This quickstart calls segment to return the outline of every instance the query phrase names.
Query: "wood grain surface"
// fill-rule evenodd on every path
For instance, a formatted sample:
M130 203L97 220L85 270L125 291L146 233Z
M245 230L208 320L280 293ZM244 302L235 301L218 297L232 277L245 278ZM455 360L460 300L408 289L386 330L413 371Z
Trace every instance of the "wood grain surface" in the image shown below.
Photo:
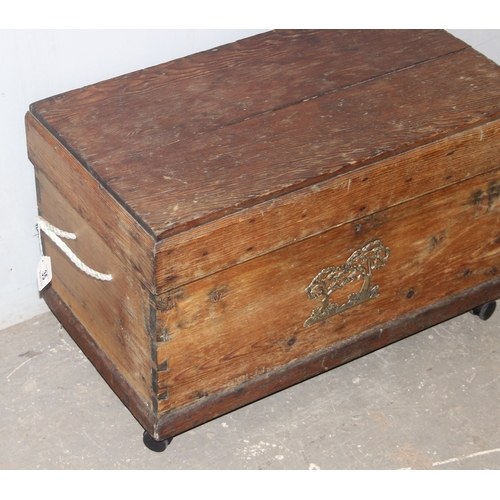
M178 408L241 383L393 319L430 305L448 296L491 279L500 273L500 174L498 170L468 180L344 225L181 287L162 302L167 305L158 315L158 328L168 332L168 339L159 345L158 362L168 361L168 370L159 374L159 391L168 391L168 399L159 403L160 412ZM305 289L319 272L326 267L343 265L352 253L374 240L379 240L390 249L390 257L384 268L374 272L373 283L380 286L380 296L310 327L304 327L304 322L321 302L308 300ZM358 282L351 287L339 292L334 301L340 304L347 300L347 294L358 291L362 285Z
M220 393L210 395L176 411L168 411L161 415L156 423L154 435L159 439L169 438L243 406L348 362L413 334L440 323L475 307L500 298L500 277L497 277L462 292L455 293L423 309L414 310L410 313L396 318L308 356L297 359L282 367L262 374Z
M110 208L116 201L94 185L95 181L86 170L75 174L66 155L54 163L47 164L52 155L44 155L42 148L48 144L36 141L31 143L33 155L37 162L36 175L39 213L49 222L59 228L76 234L76 240L66 240L68 246L86 265L100 272L112 275L112 281L102 281L92 278L76 267L51 240L42 232L44 254L51 257L53 274L51 286L81 324L91 335L92 340L107 356L115 368L146 404L152 408L154 397L152 375L156 366L156 357L151 354L150 316L151 292L143 281L144 275L131 265L138 256L152 255L152 245L140 247L137 240L152 240L119 205Z
M255 36L230 44L106 81L32 104L32 111L74 147L74 151L86 157L85 148L100 151L106 141L111 148L114 143L130 151L135 148L127 140L136 138L166 145L198 134L205 133L345 87L464 49L467 44L439 30L375 30L368 32L361 30L281 30Z
M244 54L245 65L232 67L228 61L240 50L238 45L175 63L190 74L191 63L197 76L181 83L166 70L155 69L130 75L33 105L31 110L103 183L138 220L159 239L304 186L415 146L447 133L486 121L485 115L499 114L497 80L499 73L495 65L444 32L363 32L353 35L322 31L301 36L296 33L274 34L271 38L257 37ZM168 137L169 130L180 122L195 121L197 116L218 114L220 102L209 98L221 88L234 89L223 101L235 103L245 98L247 81L263 97L258 109L237 117L231 114L215 126L177 141ZM173 92L172 85L188 95L194 93L205 103L195 108L185 107L175 114L161 103ZM198 77L214 88L214 92L205 92L197 85ZM284 51L280 70L268 61ZM267 97L268 93L290 93L282 99ZM319 50L313 58L302 46ZM314 72L310 67L315 61L323 61ZM252 67L253 76L249 81L246 66ZM304 85L315 90L295 92ZM218 70L221 64L228 66L221 75ZM325 88L329 75L336 75Z
M326 230L412 199L487 171L498 168L500 164L500 121L493 122L456 134L373 164L269 201L160 241L156 247L157 265L155 271L156 291L160 294L184 284L320 233Z

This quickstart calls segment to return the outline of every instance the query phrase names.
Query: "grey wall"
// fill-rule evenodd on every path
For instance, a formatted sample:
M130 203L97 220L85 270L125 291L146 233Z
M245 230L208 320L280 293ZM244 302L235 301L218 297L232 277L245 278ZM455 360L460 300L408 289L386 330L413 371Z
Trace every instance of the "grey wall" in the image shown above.
M35 220L37 214L33 170L26 154L24 116L30 103L66 91L243 38L264 30L28 30L0 30L0 328L4 328L47 310L36 289L35 271L40 255ZM500 30L449 30L454 34L500 64Z
M474 48L494 61L498 64L500 64L500 29L469 29L471 30L463 29L447 29L450 33L466 42Z

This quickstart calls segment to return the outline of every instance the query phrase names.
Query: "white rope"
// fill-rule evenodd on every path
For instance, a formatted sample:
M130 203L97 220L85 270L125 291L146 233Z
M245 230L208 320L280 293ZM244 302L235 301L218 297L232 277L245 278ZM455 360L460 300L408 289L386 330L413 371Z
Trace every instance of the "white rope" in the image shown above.
M90 268L81 261L66 244L62 241L60 237L67 239L76 239L76 234L63 231L49 223L40 216L36 219L38 229L44 232L63 252L78 268L90 276L99 280L108 281L112 280L112 275L100 273Z

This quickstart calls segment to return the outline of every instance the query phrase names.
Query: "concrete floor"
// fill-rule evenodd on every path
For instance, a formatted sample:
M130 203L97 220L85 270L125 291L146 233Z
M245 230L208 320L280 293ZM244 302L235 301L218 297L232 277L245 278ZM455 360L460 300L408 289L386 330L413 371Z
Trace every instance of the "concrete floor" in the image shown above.
M164 453L153 453L142 444L142 428L109 388L52 315L48 313L0 332L0 470L59 469L188 469L192 470L295 469L349 470L440 469L500 469L500 314L498 310L489 321L484 322L468 313L203 425L176 437Z

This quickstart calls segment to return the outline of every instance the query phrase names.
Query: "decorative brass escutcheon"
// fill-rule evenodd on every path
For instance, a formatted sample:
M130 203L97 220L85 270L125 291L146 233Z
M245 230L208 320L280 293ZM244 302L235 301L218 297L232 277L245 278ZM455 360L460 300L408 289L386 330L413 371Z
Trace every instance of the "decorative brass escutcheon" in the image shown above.
M310 317L304 322L304 327L308 327L327 318L375 298L379 296L379 285L372 286L371 282L373 271L384 267L390 254L389 248L384 246L380 240L375 240L353 253L343 265L325 268L313 279L305 291L310 300L322 298L322 305L313 310ZM341 305L330 303L330 295L348 284L361 279L363 283L360 291L349 295L347 302Z

